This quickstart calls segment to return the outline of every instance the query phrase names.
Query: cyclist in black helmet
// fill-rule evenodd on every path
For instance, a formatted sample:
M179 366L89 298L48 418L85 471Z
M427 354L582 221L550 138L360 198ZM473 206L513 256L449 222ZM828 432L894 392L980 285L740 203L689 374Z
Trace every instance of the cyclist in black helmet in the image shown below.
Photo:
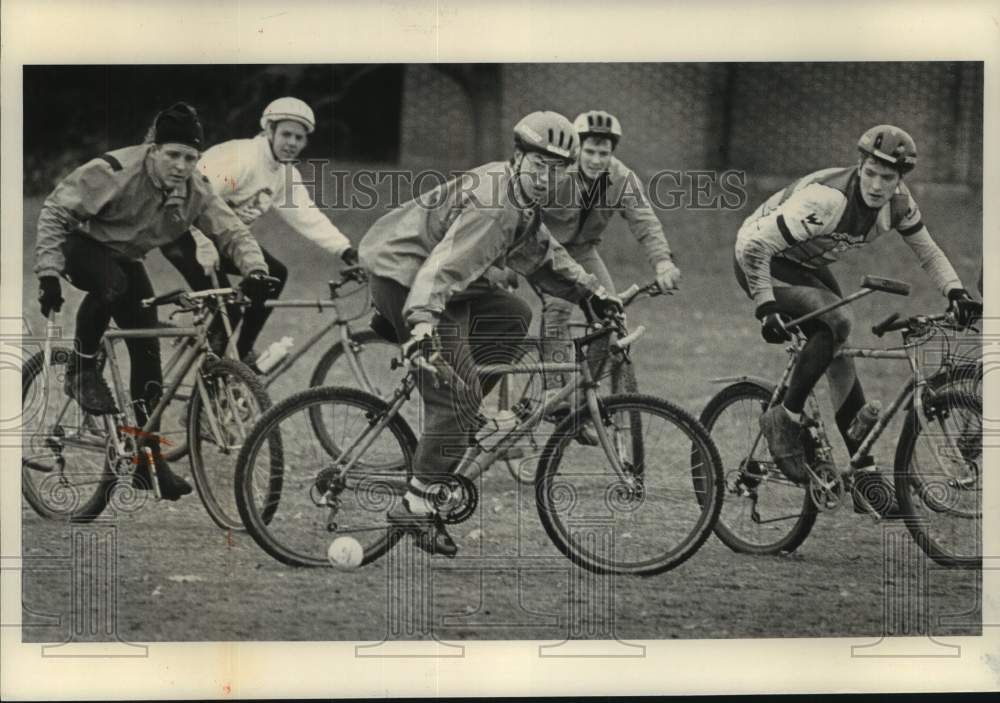
M799 179L772 196L745 220L738 233L735 248L735 274L741 287L753 301L763 337L768 343L782 343L791 339L783 325L782 316L798 317L842 298L841 288L828 267L845 251L863 247L890 231L898 232L963 324L969 325L982 313L982 305L971 298L944 252L938 247L923 223L919 209L903 179L918 163L915 142L906 131L891 125L878 125L866 131L858 140L859 160L856 166L824 169ZM784 400L761 416L761 425L773 458L783 473L796 482L806 482L803 449L799 436L804 404L813 386L825 372L828 378L838 426L851 456L861 444L846 432L866 400L851 358L835 357L836 349L846 342L853 322L847 305L812 320L803 327L808 340L794 368ZM855 473L855 510L865 512L860 495L893 495L891 482L870 465ZM884 517L897 516L899 508L889 499L883 505Z

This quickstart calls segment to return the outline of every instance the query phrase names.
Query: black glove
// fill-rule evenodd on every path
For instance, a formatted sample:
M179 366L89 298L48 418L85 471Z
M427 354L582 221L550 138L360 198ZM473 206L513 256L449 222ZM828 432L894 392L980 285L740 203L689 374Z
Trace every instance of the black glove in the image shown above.
M785 327L775 303L771 302L762 305L756 310L756 315L761 322L761 334L764 340L770 344L778 344L790 341L792 337Z
M38 299L41 309L42 314L47 318L51 312L60 312L64 300L61 294L61 285L58 276L47 275L39 277L39 286Z
M983 308L982 303L973 299L965 289L954 289L948 292L948 297L950 302L949 311L953 313L958 323L961 327L966 328L974 324L982 317L982 312Z
M603 320L624 312L624 307L620 299L615 296L609 294L602 288L596 292L583 300L581 306L589 324L597 320Z
M250 273L241 280L240 288L254 306L261 306L265 300L272 296L277 279L270 277L263 271L258 270Z
M349 266L355 266L358 264L359 258L357 250L353 247L349 247L342 253L341 258L344 263Z

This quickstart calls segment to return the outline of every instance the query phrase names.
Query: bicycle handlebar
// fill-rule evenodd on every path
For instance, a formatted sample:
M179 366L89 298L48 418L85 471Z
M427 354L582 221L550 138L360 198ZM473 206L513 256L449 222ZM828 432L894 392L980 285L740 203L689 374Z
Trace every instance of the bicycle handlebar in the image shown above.
M893 324L899 319L900 315L898 312L894 312L880 323L873 325L871 329L872 333L878 337L882 337L887 332L891 329L898 329L898 327L893 327ZM905 327L905 321L903 325Z
M367 282L368 278L367 273L360 265L345 268L341 270L341 279L328 281L328 285L331 298L341 297L337 293L339 289L351 282L363 285Z
M179 302L181 298L185 293L185 289L176 289L152 298L143 299L141 302L142 307L155 307Z
M964 330L956 321L953 314L949 312L931 315L918 315L899 320L899 313L894 313L881 322L871 328L872 333L879 337L889 332L905 330L910 333L915 333L932 324L939 324L939 326L958 331Z
M231 296L235 298L243 298L242 292L232 287L216 288L195 291L189 291L182 289L178 289L150 298L141 300L142 307L157 307L172 304L176 304L188 309L198 301L208 298L223 298Z
M655 281L641 285L634 283L619 294L622 304L626 307L643 295L647 295L653 297L663 294L658 285ZM672 291L668 293L672 294Z
M626 336L616 340L613 342L612 346L619 349L623 349L628 347L645 334L645 327L641 325L636 328L636 329Z

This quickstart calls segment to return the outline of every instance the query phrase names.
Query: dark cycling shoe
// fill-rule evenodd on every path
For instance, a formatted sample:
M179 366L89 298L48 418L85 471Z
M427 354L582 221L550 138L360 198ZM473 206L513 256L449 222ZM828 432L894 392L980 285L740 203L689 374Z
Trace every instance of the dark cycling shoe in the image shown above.
M883 519L895 519L903 517L896 499L892 481L882 473L873 469L856 471L853 477L853 485L851 491L855 513L862 514L869 514L868 505Z
M802 426L789 417L780 403L767 410L760 418L760 426L772 457L780 471L792 481L798 484L808 483L808 475L805 468L805 454L801 438Z
M76 401L84 411L94 415L114 414L118 412L111 392L105 380L96 368L75 368L71 366L66 372L64 384L65 394Z
M178 476L170 469L169 465L158 451L154 449L153 456L161 497L167 500L175 501L192 492L192 487L186 480ZM141 448L138 460L138 466L133 475L133 486L139 490L152 490L152 484L145 450Z
M413 535L416 545L422 550L432 555L436 554L452 558L457 554L458 548L447 532L441 519L437 513L414 513L410 511L405 499L387 513L389 523L408 532Z

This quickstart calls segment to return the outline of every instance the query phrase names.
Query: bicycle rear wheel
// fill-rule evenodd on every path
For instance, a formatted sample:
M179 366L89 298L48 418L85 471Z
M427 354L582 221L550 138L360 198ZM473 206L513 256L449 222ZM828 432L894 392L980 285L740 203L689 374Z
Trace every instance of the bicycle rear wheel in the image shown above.
M937 563L947 567L980 569L982 565L982 419L981 400L973 394L957 390L948 390L938 394L930 394L925 401L924 424L917 417L915 408L911 408L900 435L895 460L895 487L900 508L904 514L907 527L922 550Z
M52 349L50 358L49 379L43 373L43 352L33 355L22 368L22 463L21 472L23 497L37 514L46 519L80 522L91 521L101 514L108 502L116 478L108 460L108 423L106 418L89 414L64 393L63 385L67 365L73 350L61 347Z
M383 555L401 537L398 530L389 529L386 514L405 493L417 440L407 423L397 414L379 431L376 425L386 417L389 406L370 394L351 388L323 387L302 391L274 406L262 416L249 435L238 458L236 474L238 511L245 526L257 544L278 561L293 566L331 566L326 554L330 543L338 537L350 537L358 541L363 551L362 564L367 564ZM332 454L313 440L315 417L322 418L323 429L336 445L362 452L361 460L347 469L340 453ZM273 472L271 446L276 440L283 443L282 464L278 473ZM280 481L280 490L273 488Z
M686 412L662 399L641 395L620 395L601 398L602 421L624 470L624 475L616 475L603 448L574 443L581 423L592 421L588 409L562 421L548 442L539 463L536 484L536 503L543 526L558 549L577 565L598 573L653 575L675 568L693 555L709 536L721 503L722 477L717 451L703 426ZM632 454L632 418L640 416L644 457L637 462ZM690 465L692 455L701 458Z
M701 421L708 430L719 452L725 477L725 499L714 531L721 541L735 552L753 554L771 554L793 551L807 538L817 518L817 510L805 486L798 486L783 476L771 458L765 439L759 436L758 419L767 407L774 388L754 381L742 381L724 388L712 398L701 413ZM755 440L758 444L751 454Z
M255 373L243 363L228 358L207 360L199 372L211 405L211 414L205 407L201 394L195 385L188 407L189 411L187 424L192 474L200 498L212 520L223 529L243 529L236 503L235 474L237 457L254 423L271 405L270 399ZM270 472L272 476L280 473L282 464L282 447L279 434L275 433L269 442Z

